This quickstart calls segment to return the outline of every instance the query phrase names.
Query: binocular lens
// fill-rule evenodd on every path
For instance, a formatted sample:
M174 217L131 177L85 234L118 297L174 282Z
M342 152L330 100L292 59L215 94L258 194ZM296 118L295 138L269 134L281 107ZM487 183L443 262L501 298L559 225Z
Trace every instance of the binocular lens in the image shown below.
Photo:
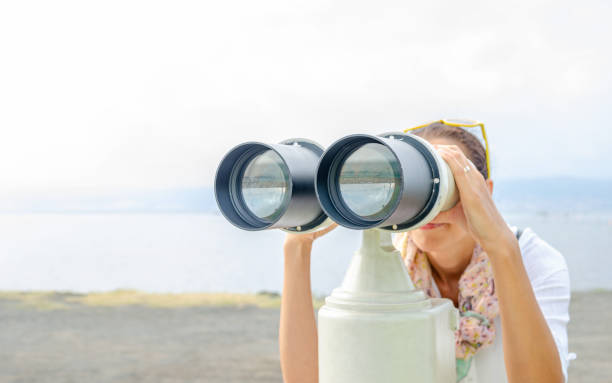
M267 150L262 153L255 156L248 164L245 168L241 183L241 193L246 206L254 215L263 220L268 222L272 222L278 219L286 209L290 199L290 195L288 191L289 183L289 171L286 165L277 153L271 150Z
M391 151L383 145L376 143L369 143L362 146L347 156L341 168L338 179L340 194L344 202L353 213L367 220L378 220L386 216L400 192L401 173L398 161Z
M278 144L269 144L257 142L246 142L231 149L222 160L215 176L215 197L221 213L233 224L241 229L253 231L276 228L297 232L304 232L314 230L329 222L317 200L314 181L318 161L323 152L323 147L309 140L297 138L283 141Z

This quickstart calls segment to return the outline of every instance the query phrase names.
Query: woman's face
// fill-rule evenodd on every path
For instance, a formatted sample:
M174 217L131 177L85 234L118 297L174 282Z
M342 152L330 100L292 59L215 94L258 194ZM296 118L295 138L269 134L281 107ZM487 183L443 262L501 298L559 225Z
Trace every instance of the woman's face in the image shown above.
M428 224L418 229L411 231L411 237L415 244L422 250L428 253L444 254L448 254L449 259L436 259L437 263L450 267L464 263L464 259L456 259L456 248L459 243L467 243L471 240L471 236L467 228L467 223L460 200L454 207L446 211L441 212ZM431 144L438 145L457 145L465 154L466 150L461 144L454 140L446 138L433 138L428 140Z

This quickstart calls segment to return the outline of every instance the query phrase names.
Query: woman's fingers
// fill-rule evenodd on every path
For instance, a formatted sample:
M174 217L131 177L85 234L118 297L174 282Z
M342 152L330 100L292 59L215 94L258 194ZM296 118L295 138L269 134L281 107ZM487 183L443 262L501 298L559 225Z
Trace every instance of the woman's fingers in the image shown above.
M478 170L475 166L456 145L435 145L438 150L445 160L447 160L453 171L453 175L457 175L459 179L469 174L480 174ZM464 171L467 166L470 168L468 172ZM472 173L472 169L474 172Z
M480 173L459 148L453 145L435 145L437 150L449 166L453 174L461 199L465 201L475 197L475 187L478 183L477 177ZM467 165L471 168L468 172L464 171Z
M321 230L307 233L303 233L293 232L287 233L285 240L285 246L293 246L297 244L307 244L308 246L312 246L313 241L319 237L324 235L339 225L334 222L329 226Z
M319 237L324 235L337 227L338 225L337 223L333 222L332 224L325 228L319 231L314 232L314 237L315 239Z

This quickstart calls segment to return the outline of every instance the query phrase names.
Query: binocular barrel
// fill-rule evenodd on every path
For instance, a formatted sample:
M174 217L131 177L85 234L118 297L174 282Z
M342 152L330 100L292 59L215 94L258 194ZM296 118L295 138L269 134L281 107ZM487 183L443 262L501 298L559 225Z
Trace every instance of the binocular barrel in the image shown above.
M451 208L457 201L454 179L448 165L427 141L415 135L398 132L379 135L355 134L338 139L325 151L316 143L303 139L287 140L277 144L250 142L235 146L222 160L215 177L215 196L221 212L233 225L246 230L258 230L277 228L298 232L315 230L325 222L327 217L345 227L360 230L377 227L385 230L402 231L413 229L428 223L441 211Z
M256 142L249 142L236 146L222 159L215 176L215 198L222 214L233 224L241 229L253 231L274 228L282 228L291 231L302 232L310 230L322 224L328 218L323 212L317 200L314 185L314 176L319 158L323 152L323 148L310 140L302 139L292 139L276 144L267 144Z
M401 133L387 133L377 136L357 134L342 138L331 145L322 156L317 169L316 184L317 195L323 209L332 220L343 226L354 229L367 229L377 227L389 230L402 230L411 228L420 223L433 210L440 197L440 165L436 158L437 153L423 140L413 135Z

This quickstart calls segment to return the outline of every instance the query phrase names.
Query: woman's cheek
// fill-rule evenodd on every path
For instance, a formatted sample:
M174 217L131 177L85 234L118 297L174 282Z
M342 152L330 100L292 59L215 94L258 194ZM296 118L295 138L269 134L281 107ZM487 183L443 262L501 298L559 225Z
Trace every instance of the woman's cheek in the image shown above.
M444 217L448 223L456 225L461 227L467 230L467 223L465 215L462 207L459 201L454 207L443 213L446 216Z

